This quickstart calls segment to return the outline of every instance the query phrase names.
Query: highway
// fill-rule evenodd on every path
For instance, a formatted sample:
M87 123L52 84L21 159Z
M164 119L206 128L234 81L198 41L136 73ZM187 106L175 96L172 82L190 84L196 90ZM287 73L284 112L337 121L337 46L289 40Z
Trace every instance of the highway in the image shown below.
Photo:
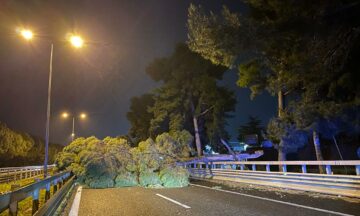
M296 216L305 215L310 216L333 215L360 215L360 204L336 199L312 197L306 195L286 194L286 195L273 192L265 192L253 190L247 191L237 191L233 189L215 187L209 183L196 182L186 188L164 189L147 189L138 187L103 189L82 189L79 205L78 215L82 216L101 215L124 215L128 216L137 215L147 215L151 216L160 215L191 215L208 216L231 215L258 216L256 215Z

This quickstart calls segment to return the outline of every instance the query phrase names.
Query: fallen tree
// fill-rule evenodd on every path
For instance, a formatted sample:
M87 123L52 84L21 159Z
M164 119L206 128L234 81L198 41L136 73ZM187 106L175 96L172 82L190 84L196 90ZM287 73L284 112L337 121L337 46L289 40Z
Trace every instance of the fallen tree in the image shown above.
M70 170L77 176L80 182L92 188L123 187L140 185L144 187L182 187L188 185L188 179L189 175L186 169L180 167L176 167L176 162L189 158L190 146L192 142L193 138L189 132L184 131L170 133L164 133L158 136L153 140L149 138L145 141L139 143L138 147L131 148L127 140L122 138L114 138L108 137L102 140L97 139L96 137L82 138L78 138L64 148L57 158L56 163L59 170Z

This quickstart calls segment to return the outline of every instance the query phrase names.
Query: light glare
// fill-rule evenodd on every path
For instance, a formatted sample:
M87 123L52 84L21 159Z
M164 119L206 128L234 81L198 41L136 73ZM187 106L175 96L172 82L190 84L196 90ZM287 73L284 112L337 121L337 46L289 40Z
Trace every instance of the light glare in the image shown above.
M85 119L87 117L85 113L81 113L80 116L80 118Z
M27 40L31 40L33 38L33 34L32 31L31 31L27 29L22 29L20 33L23 38Z
M73 46L77 48L81 48L82 47L84 43L83 39L79 36L74 35L70 37L70 41Z
M64 112L62 115L63 118L66 118L70 115L68 113Z

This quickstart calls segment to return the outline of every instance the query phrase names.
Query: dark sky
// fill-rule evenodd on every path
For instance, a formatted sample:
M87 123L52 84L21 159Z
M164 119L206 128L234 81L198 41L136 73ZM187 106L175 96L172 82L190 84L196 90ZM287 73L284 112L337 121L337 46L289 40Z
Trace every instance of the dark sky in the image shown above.
M54 58L51 126L50 131L50 141L65 144L71 132L71 121L59 118L63 110L76 114L83 112L89 113L88 119L76 122L76 133L80 136L95 135L100 138L108 135L113 136L127 133L129 126L126 116L129 106L129 100L132 96L141 95L157 86L145 73L145 66L155 58L169 55L177 43L187 40L186 22L189 3L201 4L207 9L219 11L224 4L235 10L244 10L239 2L231 0L226 1L208 0L199 1L181 0L42 0L0 0L0 121L5 122L9 127L43 137L45 133L45 127L50 41L54 41ZM260 96L251 102L249 98L249 90L236 88L237 76L235 72L227 72L224 82L236 91L238 102L234 118L230 119L228 130L236 138L236 128L247 120L249 114L258 116L265 122L276 113L276 100L268 95ZM75 50L62 41L68 32L76 32L82 35L90 44L80 50ZM15 29L20 26L32 27L37 36L32 43L25 42L15 34Z

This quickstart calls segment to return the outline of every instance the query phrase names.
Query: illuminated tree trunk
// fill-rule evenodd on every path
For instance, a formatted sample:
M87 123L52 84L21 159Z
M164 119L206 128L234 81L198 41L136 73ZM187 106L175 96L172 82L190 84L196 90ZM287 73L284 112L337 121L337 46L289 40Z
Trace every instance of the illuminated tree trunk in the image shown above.
M323 161L323 156L321 150L320 139L318 133L315 131L313 131L313 141L315 149L316 157L317 161ZM324 173L324 168L321 164L319 167L319 169L320 173Z
M278 91L278 116L280 119L283 115L284 105L284 96L282 90ZM285 153L284 149L281 144L282 141L280 140L278 151L278 161L286 161L286 151ZM279 169L281 169L281 166L279 166Z
M194 130L195 140L198 156L199 157L203 156L202 155L202 150L201 141L199 133L198 120L196 116L194 114L193 118Z
M286 161L286 153L287 152L283 151L283 149L279 147L278 152L278 161Z
M282 116L284 109L284 96L282 91L280 91L282 90L278 91L278 117L282 117Z
M201 157L202 155L202 149L200 136L199 131L198 120L198 116L196 115L194 103L190 99L191 103L190 101L191 110L193 115L193 119L194 131L195 141L197 152L198 157Z

